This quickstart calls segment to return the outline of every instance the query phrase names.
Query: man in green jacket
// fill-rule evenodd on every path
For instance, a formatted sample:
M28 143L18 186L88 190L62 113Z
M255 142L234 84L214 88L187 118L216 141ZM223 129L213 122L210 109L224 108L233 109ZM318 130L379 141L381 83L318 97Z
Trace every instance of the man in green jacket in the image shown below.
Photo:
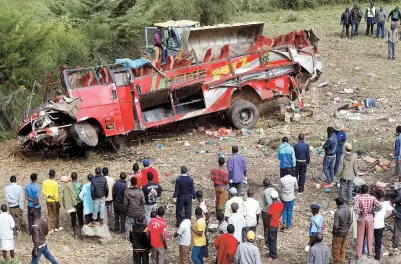
M77 229L76 220L76 208L75 210L76 202L76 194L74 186L71 181L71 180L72 179L67 176L62 176L61 178L59 191L60 193L59 197L61 201L66 212L70 214L71 218L71 223L75 238L76 236L77 238L79 230Z
M340 164L337 175L338 176L340 177L340 185L339 196L343 198L345 201L352 202L352 192L353 182L354 178L358 175L357 170L357 156L352 150L352 145L349 143L345 143L344 147L346 152L342 155ZM347 199L344 195L344 186L347 185L347 189L348 193Z

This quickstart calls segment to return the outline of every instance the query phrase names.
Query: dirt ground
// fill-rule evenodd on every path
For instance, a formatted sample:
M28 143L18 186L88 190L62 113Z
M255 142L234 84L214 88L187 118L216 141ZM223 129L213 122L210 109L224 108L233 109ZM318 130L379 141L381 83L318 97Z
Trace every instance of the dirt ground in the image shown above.
M57 176L68 175L73 171L78 172L80 180L84 183L87 174L93 172L96 166L109 167L112 176L117 178L121 171L130 171L134 162L140 161L145 157L150 157L153 166L159 171L162 186L166 191L163 195L162 204L168 207L167 216L170 236L174 233L175 209L171 199L174 181L182 164L188 166L190 175L195 179L196 187L204 190L208 205L214 205L214 190L209 178L210 168L216 164L219 151L229 157L231 145L236 144L240 146L240 152L247 158L250 186L255 189L255 198L261 201L262 191L262 180L268 176L277 186L279 178L279 166L275 154L275 144L263 145L267 140L280 138L286 134L294 144L299 132L304 132L310 144L317 148L325 138L326 127L340 121L347 131L348 138L360 155L358 162L360 172L367 173L363 178L370 184L381 181L394 183L393 170L378 172L374 170L367 172L368 166L360 156L369 155L379 159L388 159L392 150L396 125L401 123L399 114L401 107L401 87L398 76L400 61L388 61L385 40L363 36L366 24L362 23L360 38L352 40L340 39L339 18L344 7L340 6L331 6L294 13L298 20L291 22L285 22L292 13L284 11L256 15L244 13L235 18L235 22L257 20L266 22L265 34L273 36L296 29L313 28L320 39L320 57L324 66L324 73L316 85L327 80L329 85L322 87L313 86L307 94L306 103L315 108L313 116L303 116L300 122L287 124L272 115L262 117L259 127L264 129L265 135L252 134L244 136L239 135L221 139L212 137L199 132L193 132L199 122L208 129L216 129L224 125L216 121L213 125L206 121L194 120L166 129L162 129L153 132L148 143L123 147L117 154L112 152L95 154L88 159L76 158L46 159L41 156L30 158L24 157L19 153L17 140L0 143L0 166L2 173L1 183L6 184L10 175L16 174L20 185L24 185L28 182L30 173L35 172L39 175L39 184L46 178L48 170L52 168L56 170ZM309 205L318 202L322 207L326 228L324 235L324 242L331 246L331 232L333 215L329 211L336 209L333 199L338 195L338 187L334 188L330 194L321 189L316 189L314 183L320 183L312 179L312 175L322 175L322 156L313 152L305 193L296 198L293 220L293 228L290 232L278 234L278 247L279 263L305 263L306 255L303 250L308 240L307 230L310 218ZM48 236L50 249L60 263L132 263L132 249L129 242L117 235L112 234L113 239L104 246L94 242L84 242L72 237L69 215L62 211L61 223L65 230ZM377 107L344 116L334 117L335 110L348 99L361 100L366 98L382 98ZM31 240L27 235L21 235L16 242L16 252L21 262L30 263ZM169 236L168 244L169 248L167 262L172 263L178 262L178 245L176 240ZM263 243L261 224L257 232L257 243L260 248L263 262L267 263L267 250ZM383 252L389 253L390 247L391 232L386 229ZM400 263L398 256L385 256L381 263ZM215 259L215 251L212 245L209 250L210 258L206 259L206 263L213 263ZM339 94L346 88L352 88L355 94ZM351 261L354 253L351 241L348 250ZM332 103L339 96L343 103L337 104ZM4 192L2 188L0 196L4 202ZM209 151L203 154L195 154L201 150ZM386 6L387 13L391 11L392 6ZM161 149L156 148L158 144L164 145ZM183 146L186 140L191 146ZM47 209L42 202L42 210ZM213 216L211 223L216 222ZM212 240L216 237L210 234Z

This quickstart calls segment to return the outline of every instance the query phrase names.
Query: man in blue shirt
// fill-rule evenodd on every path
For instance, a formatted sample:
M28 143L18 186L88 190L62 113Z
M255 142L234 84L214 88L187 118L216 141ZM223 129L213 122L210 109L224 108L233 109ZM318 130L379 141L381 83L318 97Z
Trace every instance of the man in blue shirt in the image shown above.
M31 181L31 182L25 185L25 199L29 202L27 203L28 209L28 225L30 235L32 232L32 226L34 222L34 212L36 212L39 216L41 212L41 206L39 202L39 197L41 193L41 189L39 185L37 183L36 185L37 179L37 175L36 173L32 173L30 177Z
M340 165L341 157L343 154L343 148L344 144L347 139L346 133L345 132L343 128L340 124L335 124L334 128L336 135L337 142L336 151L336 159L334 169L334 175L336 175L337 174L339 165Z
M244 179L246 179L246 174L247 170L246 165L246 161L244 157L242 155L238 154L238 146L232 146L232 156L228 158L227 165L227 169L229 172L229 188L236 187L238 196L241 196L242 186Z
M299 140L297 144L295 144L294 148L296 160L296 167L295 176L298 180L299 194L301 194L304 192L304 188L306 179L307 166L310 162L310 156L309 145L304 142L304 135L305 134L301 133L298 136L298 140Z
M285 172L291 172L291 175L294 175L294 169L296 166L296 159L294 149L291 145L288 144L288 137L283 137L282 142L279 147L277 151L277 156L280 161L280 178L286 176Z
M399 177L399 181L401 182L401 126L397 126L396 129L397 139L396 137L395 144L395 151L394 155L396 172L395 171L396 177Z
M192 202L196 197L193 180L187 173L188 171L187 167L183 166L181 168L181 175L176 179L175 188L174 192L173 197L176 202L176 227L178 227L182 221L180 217L180 213L184 211L185 213L185 219L190 219L191 221Z

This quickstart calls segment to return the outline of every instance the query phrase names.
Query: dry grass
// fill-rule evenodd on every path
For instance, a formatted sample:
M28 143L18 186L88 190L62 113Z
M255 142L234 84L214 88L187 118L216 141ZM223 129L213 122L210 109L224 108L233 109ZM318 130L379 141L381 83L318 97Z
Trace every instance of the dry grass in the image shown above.
M366 113L367 120L357 121L342 121L346 128L350 140L359 140L354 144L359 152L375 152L374 156L387 158L392 149L395 125L400 123L399 115L401 98L398 71L401 65L399 60L388 62L386 58L386 46L383 40L377 40L363 35L365 24L362 24L362 33L358 40L340 40L339 16L344 9L341 5L297 12L297 21L282 23L291 13L284 11L262 14L243 14L234 18L236 22L259 20L266 22L265 33L272 36L296 29L313 28L320 39L320 52L325 68L321 81L329 80L330 86L321 88L315 88L308 93L307 101L316 105L315 116L303 119L300 123L285 126L281 124L272 128L265 128L266 134L289 134L293 142L299 131L305 132L310 140L318 141L325 138L325 127L337 121L333 116L334 110L339 106L332 103L334 97L340 96L339 91L345 88L353 88L357 92L353 97L360 100L368 97L389 99L387 103L383 103ZM257 147L259 136L234 137L232 141L220 141L213 139L213 145L201 145L197 142L210 140L205 135L188 133L182 129L174 135L164 136L161 141L153 141L145 145L124 149L124 154L114 158L114 154L99 154L87 160L76 158L56 160L46 160L42 157L24 158L18 153L16 141L1 142L0 165L3 177L1 183L6 184L10 175L17 174L20 185L28 182L30 172L39 173L41 183L46 176L49 169L55 168L59 177L77 170L82 182L88 173L98 166L108 166L112 175L116 177L122 171L130 170L133 162L141 160L145 156L150 156L154 166L159 170L163 187L168 190L173 190L173 181L181 165L187 165L196 183L196 187L205 189L208 205L214 205L214 194L209 178L209 170L216 162L218 152L224 152L228 155L230 146L235 143L248 148L241 152L247 157L249 168L249 178L258 185L266 176L278 183L278 163L274 155L265 157ZM55 257L62 263L132 263L132 255L130 243L113 234L113 240L106 245L84 242L73 238L69 226L69 217L64 211L61 215L61 223L67 229L49 236L49 246ZM296 200L294 211L294 223L292 231L278 236L278 250L280 263L303 263L305 259L303 249L307 241L307 228L310 216L308 208L311 203L317 202L321 204L326 223L325 242L330 244L331 236L332 215L327 212L336 208L333 199L337 194L337 187L330 195L314 188L312 179L308 179L306 192ZM26 235L17 240L17 254L24 263L30 262L31 241ZM170 204L171 192L164 192L163 204L168 205L168 220L171 236L174 231L175 207ZM173 263L178 261L177 241L170 238L169 243L168 262ZM321 157L314 155L309 173L321 174ZM389 173L379 174L373 173L366 178L371 182L379 180L394 181ZM263 255L263 261L266 262L266 250L263 244L261 227L259 227L257 241ZM261 199L262 187L254 185L256 198ZM211 247L208 263L214 263L214 248ZM385 250L389 247L389 233L387 230L385 240ZM209 150L208 154L196 155L195 150ZM164 143L164 149L155 149L158 143ZM191 143L191 147L183 147L185 139ZM396 123L389 123L388 117L394 118ZM368 77L368 73L375 73L376 77ZM326 92L331 92L334 96L327 96ZM387 11L391 11L391 6L386 6ZM377 138L382 138L383 142L379 143ZM3 189L0 195L4 201ZM364 165L362 161L359 166L363 169ZM384 258L383 262L392 262ZM189 133L193 127L188 127ZM166 177L166 172L172 175ZM361 66L360 70L354 69Z

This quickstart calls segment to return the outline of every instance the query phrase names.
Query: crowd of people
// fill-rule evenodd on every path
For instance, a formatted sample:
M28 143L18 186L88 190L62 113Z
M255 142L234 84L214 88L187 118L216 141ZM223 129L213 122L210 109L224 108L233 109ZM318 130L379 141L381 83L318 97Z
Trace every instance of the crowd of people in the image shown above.
M52 263L58 262L50 253L46 236L61 230L59 217L61 205L70 216L73 235L79 238L83 225L106 227L112 232L125 235L133 245L133 263L148 264L150 255L153 264L168 263L166 208L158 204L163 192L157 170L150 166L150 160L144 158L142 171L136 162L133 166L133 172L121 172L118 180L110 177L108 168L96 168L94 173L87 176L88 183L80 183L76 171L69 176L63 176L57 181L55 170L51 170L41 186L37 184L38 176L33 172L30 177L31 182L22 187L18 185L16 176L11 176L5 191L7 204L1 205L0 224L0 248L3 252L3 258L8 260L8 250L11 258L15 258L14 241L18 233L30 233L33 242L32 263L37 264L43 254ZM255 190L250 186L243 197L244 185L247 181L247 161L239 152L238 146L232 146L232 154L229 158L219 157L216 166L211 169L210 177L215 189L215 216L218 221L217 228L209 224L212 212L201 190L195 190L193 178L188 175L188 168L182 165L180 176L176 179L173 197L176 204L176 231L173 236L179 241L180 263L187 264L192 260L194 264L204 264L204 258L209 256L209 248L214 246L217 250L216 263L221 264L239 263L244 264L261 264L261 253L255 241L261 215L263 235L268 251L268 261L276 261L279 256L277 246L278 232L291 231L293 211L296 195L301 196L305 189L307 169L311 159L309 147L300 133L296 145L290 146L288 137L284 137L277 151L277 157L280 162L280 184L277 189L268 178L263 179L262 203L254 199ZM327 139L323 145L325 154L322 168L327 181L325 187L330 193L336 176L340 182L339 196L335 200L337 207L332 230L331 255L334 263L346 263L347 236L352 226L356 243L356 258L360 259L364 252L370 257L380 260L385 218L394 217L393 249L397 251L401 234L401 193L395 200L393 205L384 200L384 191L379 189L371 196L368 185L362 185L357 196L353 197L354 179L357 175L357 157L341 125L337 124L327 128ZM325 227L319 204L312 204L309 231L309 242L305 249L308 253L306 262L312 264L328 264L331 252L322 237ZM401 126L397 126L394 157L396 166L396 176L401 178ZM42 217L41 195L46 200L47 222ZM26 200L28 211L28 226L22 216ZM211 231L218 234L211 247L209 240ZM196 204L194 212L192 203Z
M395 60L396 54L396 45L400 38L398 31L400 26L401 17L401 13L398 6L387 15L387 13L381 5L377 10L372 0L369 7L367 7L365 13L361 9L356 3L351 10L347 7L340 17L340 24L342 28L341 38L351 38L358 37L360 25L363 17L366 23L366 36L373 35L374 33L374 25L376 25L375 39L384 39L385 35L385 23L391 20L391 24L387 31L388 56L388 60ZM351 35L350 32L350 26L351 28Z

